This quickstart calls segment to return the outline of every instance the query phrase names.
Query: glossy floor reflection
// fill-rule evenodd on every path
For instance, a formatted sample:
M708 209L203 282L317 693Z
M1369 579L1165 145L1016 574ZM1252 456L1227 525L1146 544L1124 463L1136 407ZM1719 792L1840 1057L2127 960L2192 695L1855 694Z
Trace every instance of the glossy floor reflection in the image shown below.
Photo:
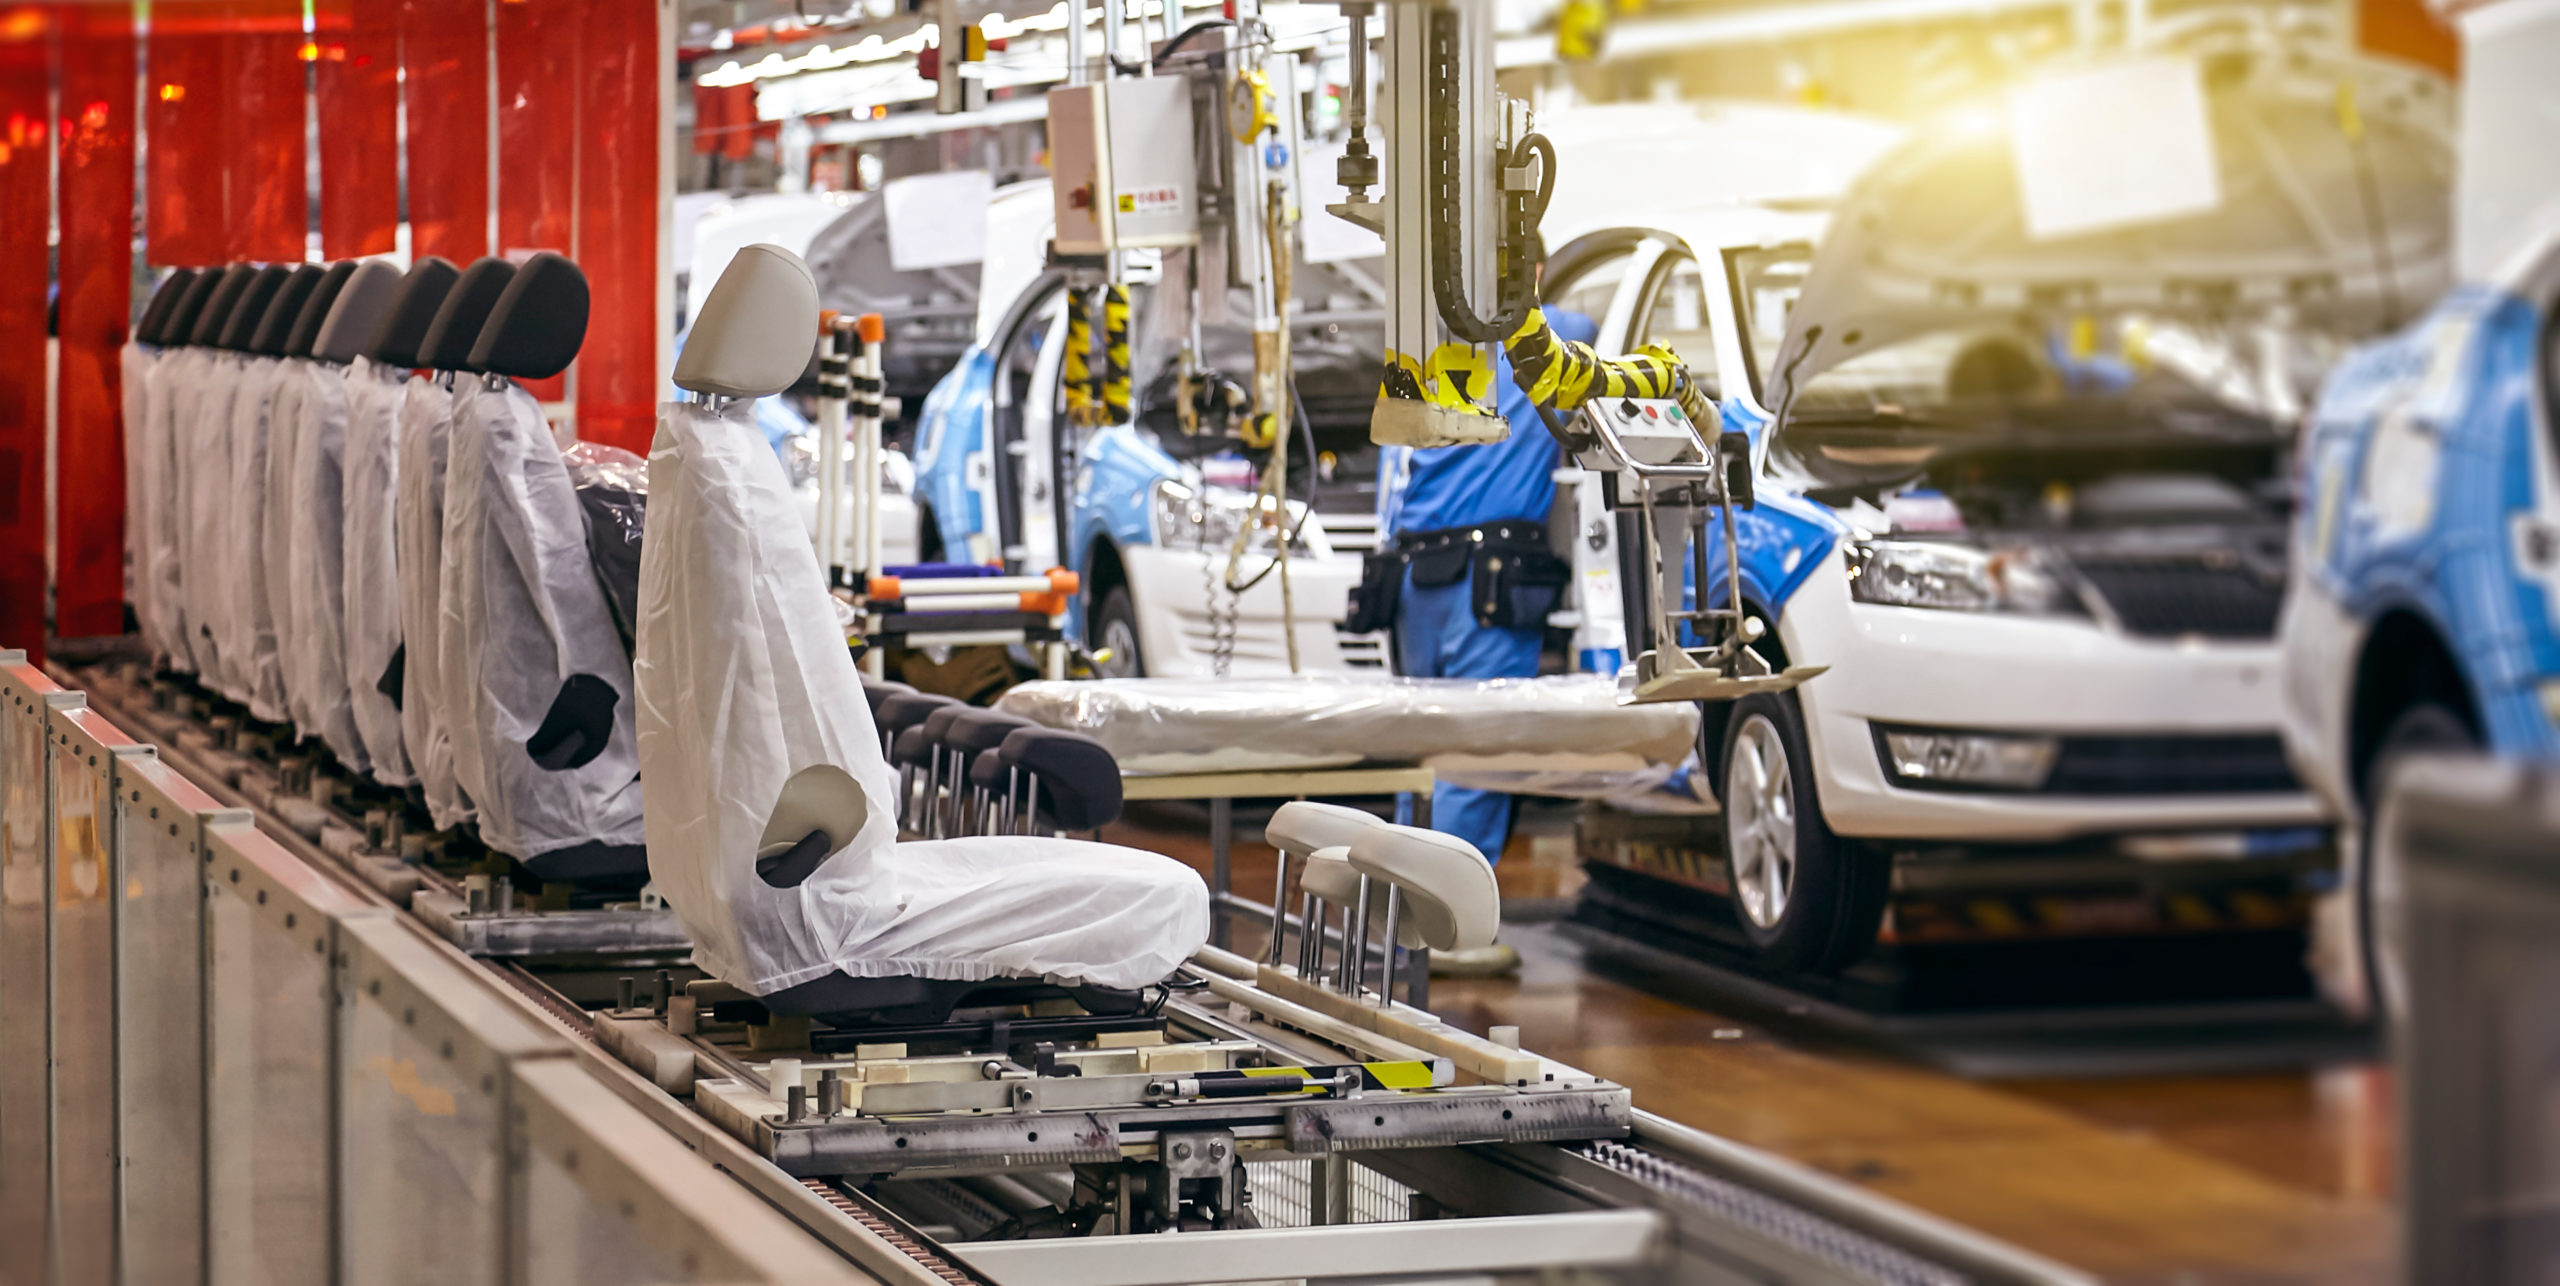
M2389 1276L2390 1095L2383 1073L2361 1065L2299 1073L1981 1083L1715 1012L1683 998L1678 984L1587 962L1577 945L1550 925L1530 923L1505 929L1526 960L1517 979L1435 981L1434 1009L1469 1029L1518 1025L1524 1046L1631 1086L1640 1108L1798 1160L2119 1283L2379 1283ZM1508 904L1549 910L1576 885L1569 848L1548 835L1517 835L1499 868ZM1158 849L1207 868L1204 809L1142 809L1107 837ZM1233 864L1236 887L1266 898L1274 869L1255 822L1240 818ZM1260 934L1246 925L1236 935L1241 950L1260 945Z

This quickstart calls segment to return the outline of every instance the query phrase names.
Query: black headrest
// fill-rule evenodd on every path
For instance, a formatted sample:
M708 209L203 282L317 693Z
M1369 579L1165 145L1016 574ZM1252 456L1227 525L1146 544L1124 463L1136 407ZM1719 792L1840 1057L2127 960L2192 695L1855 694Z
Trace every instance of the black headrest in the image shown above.
M900 682L870 679L866 676L863 681L864 697L876 720L882 704L893 696L913 693L917 691L911 686Z
M477 371L470 361L473 346L493 309L516 272L515 266L497 257L483 257L464 270L444 298L421 343L417 365L433 370Z
M1022 717L993 710L981 709L956 717L944 737L944 743L973 755L998 748L1012 732L1034 724Z
M312 356L321 325L358 267L357 260L342 260L328 267L308 294L293 321L284 345L283 356L306 358Z
M999 792L1005 789L1011 778L1013 767L999 753L980 753L975 756L968 771L968 779L971 784L983 790Z
M921 724L901 729L892 743L889 758L892 763L904 766L925 764L930 761L935 743L928 738Z
M952 698L916 691L891 695L874 706L875 722L885 730L901 731L921 725L927 718L945 707L959 704Z
M1076 733L1042 727L1018 729L1003 742L999 755L1007 762L1033 774L1038 782L1038 812L1066 831L1093 830L1118 819L1123 807L1122 778L1115 758L1096 740Z
M275 295L291 275L291 269L283 265L273 264L256 270L238 297L218 339L218 346L234 352L247 352Z
M189 342L198 346L219 347L222 334L242 295L259 271L251 264L233 264L222 272L216 288L208 298L190 332Z
M309 355L326 362L347 363L372 351L402 284L403 273L386 260L369 260L358 264L323 317L319 318Z
M547 251L536 253L520 265L487 319L470 354L471 369L518 379L544 379L561 373L578 354L587 328L590 289L582 271L566 257Z
M953 724L958 718L978 708L954 701L951 705L937 709L919 725L923 735L927 740L938 745L947 744Z
M417 261L402 279L381 334L375 342L371 355L375 362L396 369L421 368L425 337L445 300L461 275L461 270L442 257L430 256Z
M220 269L206 269L197 272L161 327L159 343L166 347L193 344L193 332L207 304L226 276Z
M313 291L330 270L306 263L290 269L273 294L261 320L249 340L248 351L266 356L279 357L286 354L288 340Z
M153 295L134 329L134 338L140 343L160 345L170 318L176 310L181 298L192 285L198 275L193 269L179 268L166 277Z

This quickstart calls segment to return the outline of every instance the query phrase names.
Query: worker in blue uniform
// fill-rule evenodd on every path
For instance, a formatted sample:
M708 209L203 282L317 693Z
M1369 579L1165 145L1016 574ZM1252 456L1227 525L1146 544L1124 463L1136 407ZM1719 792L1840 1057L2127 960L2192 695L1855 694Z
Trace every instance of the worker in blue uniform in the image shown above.
M1514 383L1509 360L1498 355L1494 374L1498 410L1509 423L1508 437L1498 443L1425 448L1388 447L1381 451L1379 498L1382 545L1402 567L1391 610L1396 671L1409 678L1533 678L1538 672L1546 619L1569 580L1569 565L1547 549L1546 525L1562 450L1536 408ZM1497 862L1508 838L1513 804L1510 795L1444 786L1433 794L1432 828L1464 839ZM1550 309L1547 316L1560 339L1589 344L1597 333L1593 320L1581 314Z

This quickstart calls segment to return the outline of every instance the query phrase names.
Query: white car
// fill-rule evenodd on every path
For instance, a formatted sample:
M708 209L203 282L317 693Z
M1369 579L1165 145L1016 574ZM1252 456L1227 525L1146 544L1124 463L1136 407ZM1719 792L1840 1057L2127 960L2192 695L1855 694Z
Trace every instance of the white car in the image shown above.
M2366 314L2369 297L2307 301L2283 288L2306 268L2296 253L2256 259L2247 239L2289 196L2253 172L2265 151L2229 149L2224 209L2172 225L2040 241L2023 230L2003 129L1917 135L1867 172L1836 215L1727 208L1582 238L1550 261L1547 297L1600 317L1604 352L1668 342L1719 400L1724 430L1750 434L1757 506L1737 515L1742 600L1771 630L1762 648L1781 664L1829 667L1796 690L1709 709L1709 769L1723 804L1727 884L1741 929L1770 965L1817 970L1851 963L1874 943L1901 853L2067 851L2159 860L2308 854L2325 846L2328 812L2287 765L2276 622L2285 587L2289 441L2302 390ZM2246 76L2207 92L2217 139L2246 111L2283 146L2306 113L2280 89ZM1699 530L1707 595L1725 598L1720 526ZM1619 528L1586 510L1595 583ZM2303 147L2287 176L2326 194L2332 179Z

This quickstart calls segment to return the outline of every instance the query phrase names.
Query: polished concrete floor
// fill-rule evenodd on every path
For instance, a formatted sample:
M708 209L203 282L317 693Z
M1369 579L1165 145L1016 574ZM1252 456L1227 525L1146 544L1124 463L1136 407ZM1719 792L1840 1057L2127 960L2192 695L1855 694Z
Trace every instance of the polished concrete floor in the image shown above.
M2366 1064L2275 1074L1975 1082L1820 1038L1714 1012L1647 979L1586 961L1570 939L1532 924L1507 931L1526 956L1517 978L1435 981L1433 1008L1468 1029L1518 1025L1524 1046L1631 1086L1640 1108L1801 1161L2117 1283L2174 1284L2381 1282L2390 1276L2391 1096L2385 1073ZM1517 835L1498 870L1507 898L1526 906L1570 895L1577 882L1568 837ZM1206 869L1208 848L1199 809L1143 807L1109 837L1173 853ZM1251 823L1240 825L1233 878L1249 895L1268 897L1273 858Z

